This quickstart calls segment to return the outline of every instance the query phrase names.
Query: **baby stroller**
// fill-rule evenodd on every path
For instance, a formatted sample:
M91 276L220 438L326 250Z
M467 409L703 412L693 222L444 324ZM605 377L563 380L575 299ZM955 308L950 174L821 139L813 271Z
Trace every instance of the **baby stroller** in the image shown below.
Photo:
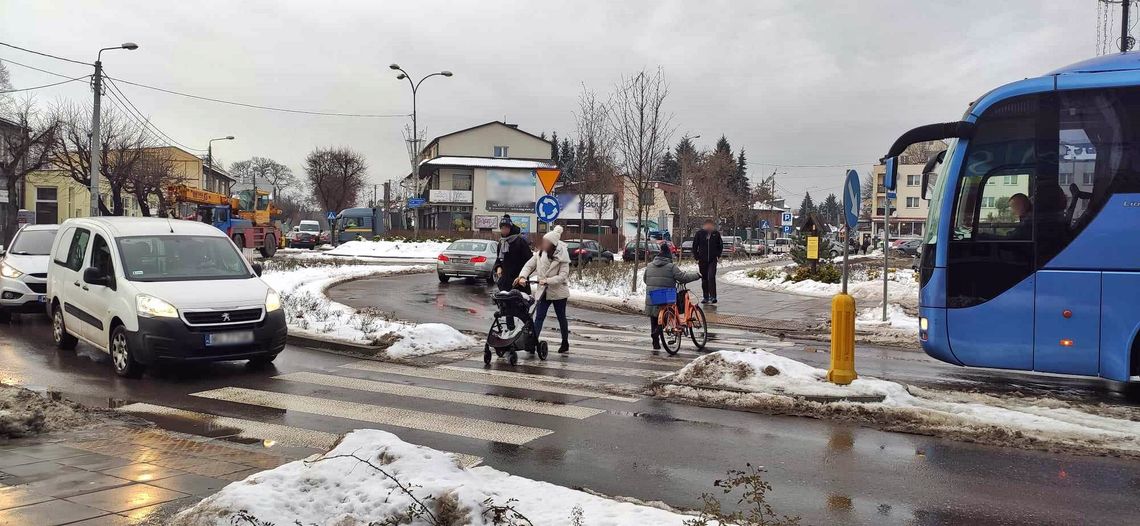
M484 363L490 365L492 358L492 348L500 359L506 354L511 365L516 365L518 360L518 351L536 352L541 360L546 360L548 353L548 343L538 340L535 330L533 316L536 302L533 297L518 290L494 292L491 297L497 308L492 324L489 330L484 350ZM513 330L509 328L506 322L509 317L517 318L522 324L517 324Z

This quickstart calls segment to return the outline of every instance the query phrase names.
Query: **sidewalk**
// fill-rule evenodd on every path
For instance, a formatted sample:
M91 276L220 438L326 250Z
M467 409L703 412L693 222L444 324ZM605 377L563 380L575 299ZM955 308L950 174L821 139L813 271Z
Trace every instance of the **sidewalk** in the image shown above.
M241 480L250 474L275 467L303 456L302 452L258 451L253 447L227 443L204 437L171 433L154 428L106 424L95 428L0 442L0 526L111 526L164 524L169 516L211 494L233 481Z
M825 328L830 315L830 298L813 297L780 292L772 292L731 284L720 278L717 283L718 303L701 305L710 324L779 332L798 332L817 331L821 327ZM699 282L691 288L696 296L700 295Z

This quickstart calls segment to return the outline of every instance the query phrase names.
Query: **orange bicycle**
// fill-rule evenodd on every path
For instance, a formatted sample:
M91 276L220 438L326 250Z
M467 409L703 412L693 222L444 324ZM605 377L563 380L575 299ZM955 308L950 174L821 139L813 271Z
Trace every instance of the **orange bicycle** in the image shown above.
M658 321L662 331L662 344L669 355L678 354L683 337L688 334L698 351L703 350L707 342L708 335L706 319L703 310L692 300L691 295L686 285L679 285L676 290L676 302L662 305L658 314Z

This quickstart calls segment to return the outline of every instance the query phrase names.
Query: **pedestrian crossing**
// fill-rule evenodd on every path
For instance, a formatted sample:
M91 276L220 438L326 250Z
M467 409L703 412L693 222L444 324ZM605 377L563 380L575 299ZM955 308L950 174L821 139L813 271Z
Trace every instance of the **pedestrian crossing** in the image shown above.
M482 348L441 353L423 361L427 366L369 360L348 360L323 369L284 371L253 387L229 385L189 394L196 401L191 408L168 407L152 403L133 403L118 409L132 414L177 417L209 422L216 427L233 428L235 437L319 449L330 448L342 433L362 427L376 427L407 436L438 449L468 451L458 456L465 465L477 463L487 443L523 446L596 418L625 418L639 412L630 406L639 402L651 381L676 371L700 354L689 350L675 356L651 352L648 338L640 334L591 328L574 336L569 355L550 354L548 361L523 352L516 367L497 357L488 368L482 361Z

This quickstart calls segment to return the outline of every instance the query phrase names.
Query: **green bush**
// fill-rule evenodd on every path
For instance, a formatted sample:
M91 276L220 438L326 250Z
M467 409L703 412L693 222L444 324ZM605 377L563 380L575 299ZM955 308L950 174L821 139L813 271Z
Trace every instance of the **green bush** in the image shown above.
M841 280L842 272L839 267L830 263L819 263L814 268L810 265L797 266L787 278L787 281L795 282L799 282L810 279L818 282L827 283L839 283Z
M759 280L771 280L778 279L782 274L782 270L778 267L760 267L747 272L747 276Z

